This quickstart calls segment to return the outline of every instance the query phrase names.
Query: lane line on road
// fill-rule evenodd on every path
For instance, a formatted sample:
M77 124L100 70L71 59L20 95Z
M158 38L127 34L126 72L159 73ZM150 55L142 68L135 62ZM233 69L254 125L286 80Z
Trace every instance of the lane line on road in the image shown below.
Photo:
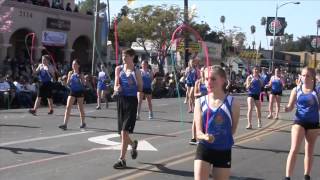
M5 167L1 167L0 170L1 171L5 170L19 167L23 166L36 164L52 160L60 159L63 158L77 155L86 153L93 152L99 150L101 150L101 146L100 148L93 148L88 150L82 151L77 152L66 155L62 155L56 156L50 158L46 158L19 164L7 166ZM55 136L43 137L30 139L15 141L5 143L1 143L0 146L6 146L10 145L23 143L36 141L43 140L51 139L69 136L81 134L90 133L95 131L84 131L86 132L81 132L65 134ZM185 133L191 131L191 129L188 129L184 130L168 134L167 135L171 136ZM140 140L151 140L159 138L161 138L164 136L160 136L156 135L154 136L142 139ZM245 133L249 135L255 133L256 133L256 131L247 133ZM273 122L271 122L267 124L271 124ZM242 136L244 135L239 135Z
M162 171L158 168L150 165L148 165L149 167L140 168L140 167L136 169L137 173L124 177L126 175L116 176L113 177L113 176L105 178L99 179L100 180L108 180L113 179L124 178L128 180L138 179L140 177L156 172L160 172ZM184 153L184 157L183 157L178 160L171 160L168 162L164 161L152 163L153 164L165 164L165 167L169 167L174 165L183 163L194 159L194 151L190 151L192 152ZM265 131L254 137L250 137L246 139L243 139L239 141L234 145L237 145L242 144L255 139L255 138L264 137L274 133L282 129L287 128L288 125L291 125L291 123L287 123L289 124L285 124L275 129L269 131ZM278 120L278 123L274 124L274 126L276 126L280 123ZM142 172L141 172L137 170L142 170ZM169 159L168 157L166 160ZM190 155L185 155L188 154Z
M105 146L102 147L94 148L87 150L77 152L65 155L60 155L48 158L41 159L28 162L24 163L17 164L3 167L0 167L0 172L6 170L19 167L28 165L32 165L40 163L45 162L52 160L60 159L72 156L78 155L95 151L100 150L104 150L100 148L105 148ZM166 135L171 136L172 136L185 133L189 131L191 131L191 129L186 129L188 130L184 130L168 134ZM140 140L150 140L159 138L164 137L160 135L156 135L151 137L142 139ZM94 131L92 131L88 131L84 132L81 133L92 132ZM76 134L74 133L69 133L72 134ZM109 147L111 147L110 145Z
M83 132L79 132L63 134L52 136L41 137L28 139L13 141L4 143L0 143L0 146L6 146L18 144L25 143L33 142L35 141L46 140L58 138L70 136L76 135L90 133L95 131L85 131Z
M135 177L132 179L136 178L136 174L144 173L146 172L139 172L139 170L148 169L152 169L155 167L152 165L145 165L135 168L137 169L130 170L120 173L109 176L104 177L98 180L122 179L120 178L131 179L131 176ZM265 132L267 130L270 128L275 127L280 123L280 121L272 120L272 122L268 123L267 127L263 128L264 129L259 129L259 131L257 131L246 133L246 137L248 137L251 139L249 140L254 140L254 138L262 136ZM173 161L175 162L176 160L176 156L172 156L170 157L169 157L164 160L159 161L155 162L152 162L152 164L158 164L169 163ZM236 145L237 144L242 141L246 140L248 139L243 136L245 135L240 135L235 138ZM183 154L181 155L187 156L186 159L194 158L194 151L190 151ZM186 161L182 161L181 159L181 163Z

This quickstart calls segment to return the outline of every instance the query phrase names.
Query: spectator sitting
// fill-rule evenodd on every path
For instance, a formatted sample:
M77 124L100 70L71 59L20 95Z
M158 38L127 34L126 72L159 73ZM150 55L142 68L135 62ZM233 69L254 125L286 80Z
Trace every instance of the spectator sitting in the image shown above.
M66 6L66 11L68 11L72 12L72 10L70 6L72 5L68 2Z
M15 81L14 83L17 89L17 96L20 107L28 108L32 108L33 104L32 97L35 92L35 86L31 85L24 77L20 77L19 82Z
M17 103L15 103L15 100L18 100L14 97L16 97L16 88L14 84L13 83L12 77L8 74L6 76L6 82L8 82L10 86L10 95L9 93L10 105L9 103L10 107L16 106L14 105L17 105Z
M8 104L9 107L10 100L9 99L10 87L9 83L5 81L4 77L0 74L0 105L4 105Z

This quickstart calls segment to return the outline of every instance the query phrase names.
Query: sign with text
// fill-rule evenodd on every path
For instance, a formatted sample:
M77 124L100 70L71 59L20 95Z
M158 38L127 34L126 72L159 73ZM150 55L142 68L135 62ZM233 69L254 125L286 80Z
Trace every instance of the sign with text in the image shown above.
M200 50L200 43L196 42L189 42L188 45L189 52L193 53L201 51ZM184 52L185 48L184 42L183 41L181 42L177 45L177 51L182 52Z
M47 20L47 28L56 29L61 30L68 31L70 30L71 22L67 20L64 20L52 18L48 17Z
M67 37L67 34L63 32L57 32L47 31L43 31L42 36L42 42L44 45L53 46L65 46Z
M274 31L275 29L275 36L281 36L285 33L284 32L286 25L285 18L283 17L277 17L277 20L275 20L275 17L267 17L267 18L266 35L269 36L273 36Z
M311 44L312 48L317 49L315 48L320 48L320 37L315 36L311 36Z

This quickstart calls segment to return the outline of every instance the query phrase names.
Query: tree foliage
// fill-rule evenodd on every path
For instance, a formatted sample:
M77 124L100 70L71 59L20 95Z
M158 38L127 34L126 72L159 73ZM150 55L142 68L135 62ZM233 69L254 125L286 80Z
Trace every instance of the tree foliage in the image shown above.
M94 0L87 0L83 1L80 1L78 5L79 6L79 10L80 12L86 14L84 13L91 12L91 13L95 12L95 5L96 1ZM99 6L99 10L102 9L106 7L106 4L103 2L101 2Z
M145 51L148 56L151 52L147 48L147 40L151 41L154 48L155 46L155 51L161 54L159 61L155 61L159 64L159 70L162 70L163 61L167 54L171 44L170 43L171 37L170 37L173 32L182 22L183 16L182 18L181 9L175 6L167 6L165 5L157 6L148 5L146 6L134 9L130 9L125 6L118 15L118 31L119 41L123 44L130 44L133 42L137 42Z

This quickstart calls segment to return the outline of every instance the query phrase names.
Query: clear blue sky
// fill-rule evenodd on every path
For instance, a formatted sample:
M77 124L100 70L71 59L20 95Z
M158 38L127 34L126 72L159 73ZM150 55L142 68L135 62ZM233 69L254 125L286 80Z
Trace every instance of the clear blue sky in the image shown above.
M250 44L253 40L250 30L250 25L256 25L256 30L255 37L257 46L261 40L262 47L268 48L265 33L265 29L260 24L260 17L275 16L276 4L282 4L290 1L270 0L266 0L262 1L258 0L245 0L247 1L239 0L189 0L189 8L195 5L197 9L198 22L204 21L208 23L213 30L215 27L222 28L220 21L220 16L224 15L226 17L225 26L226 29L231 29L235 26L241 27L241 31L246 33L247 39L246 43ZM303 0L300 5L290 4L286 5L280 8L278 12L278 17L285 17L288 25L285 31L286 32L294 35L294 39L306 35L316 35L316 23L317 19L320 19L320 1L316 0ZM136 0L130 8L135 8L150 4L155 5L167 4L168 5L175 4L182 8L184 5L184 0ZM115 16L120 11L121 7L127 3L127 0L109 0L110 4L111 16ZM271 37L269 37L269 43Z

